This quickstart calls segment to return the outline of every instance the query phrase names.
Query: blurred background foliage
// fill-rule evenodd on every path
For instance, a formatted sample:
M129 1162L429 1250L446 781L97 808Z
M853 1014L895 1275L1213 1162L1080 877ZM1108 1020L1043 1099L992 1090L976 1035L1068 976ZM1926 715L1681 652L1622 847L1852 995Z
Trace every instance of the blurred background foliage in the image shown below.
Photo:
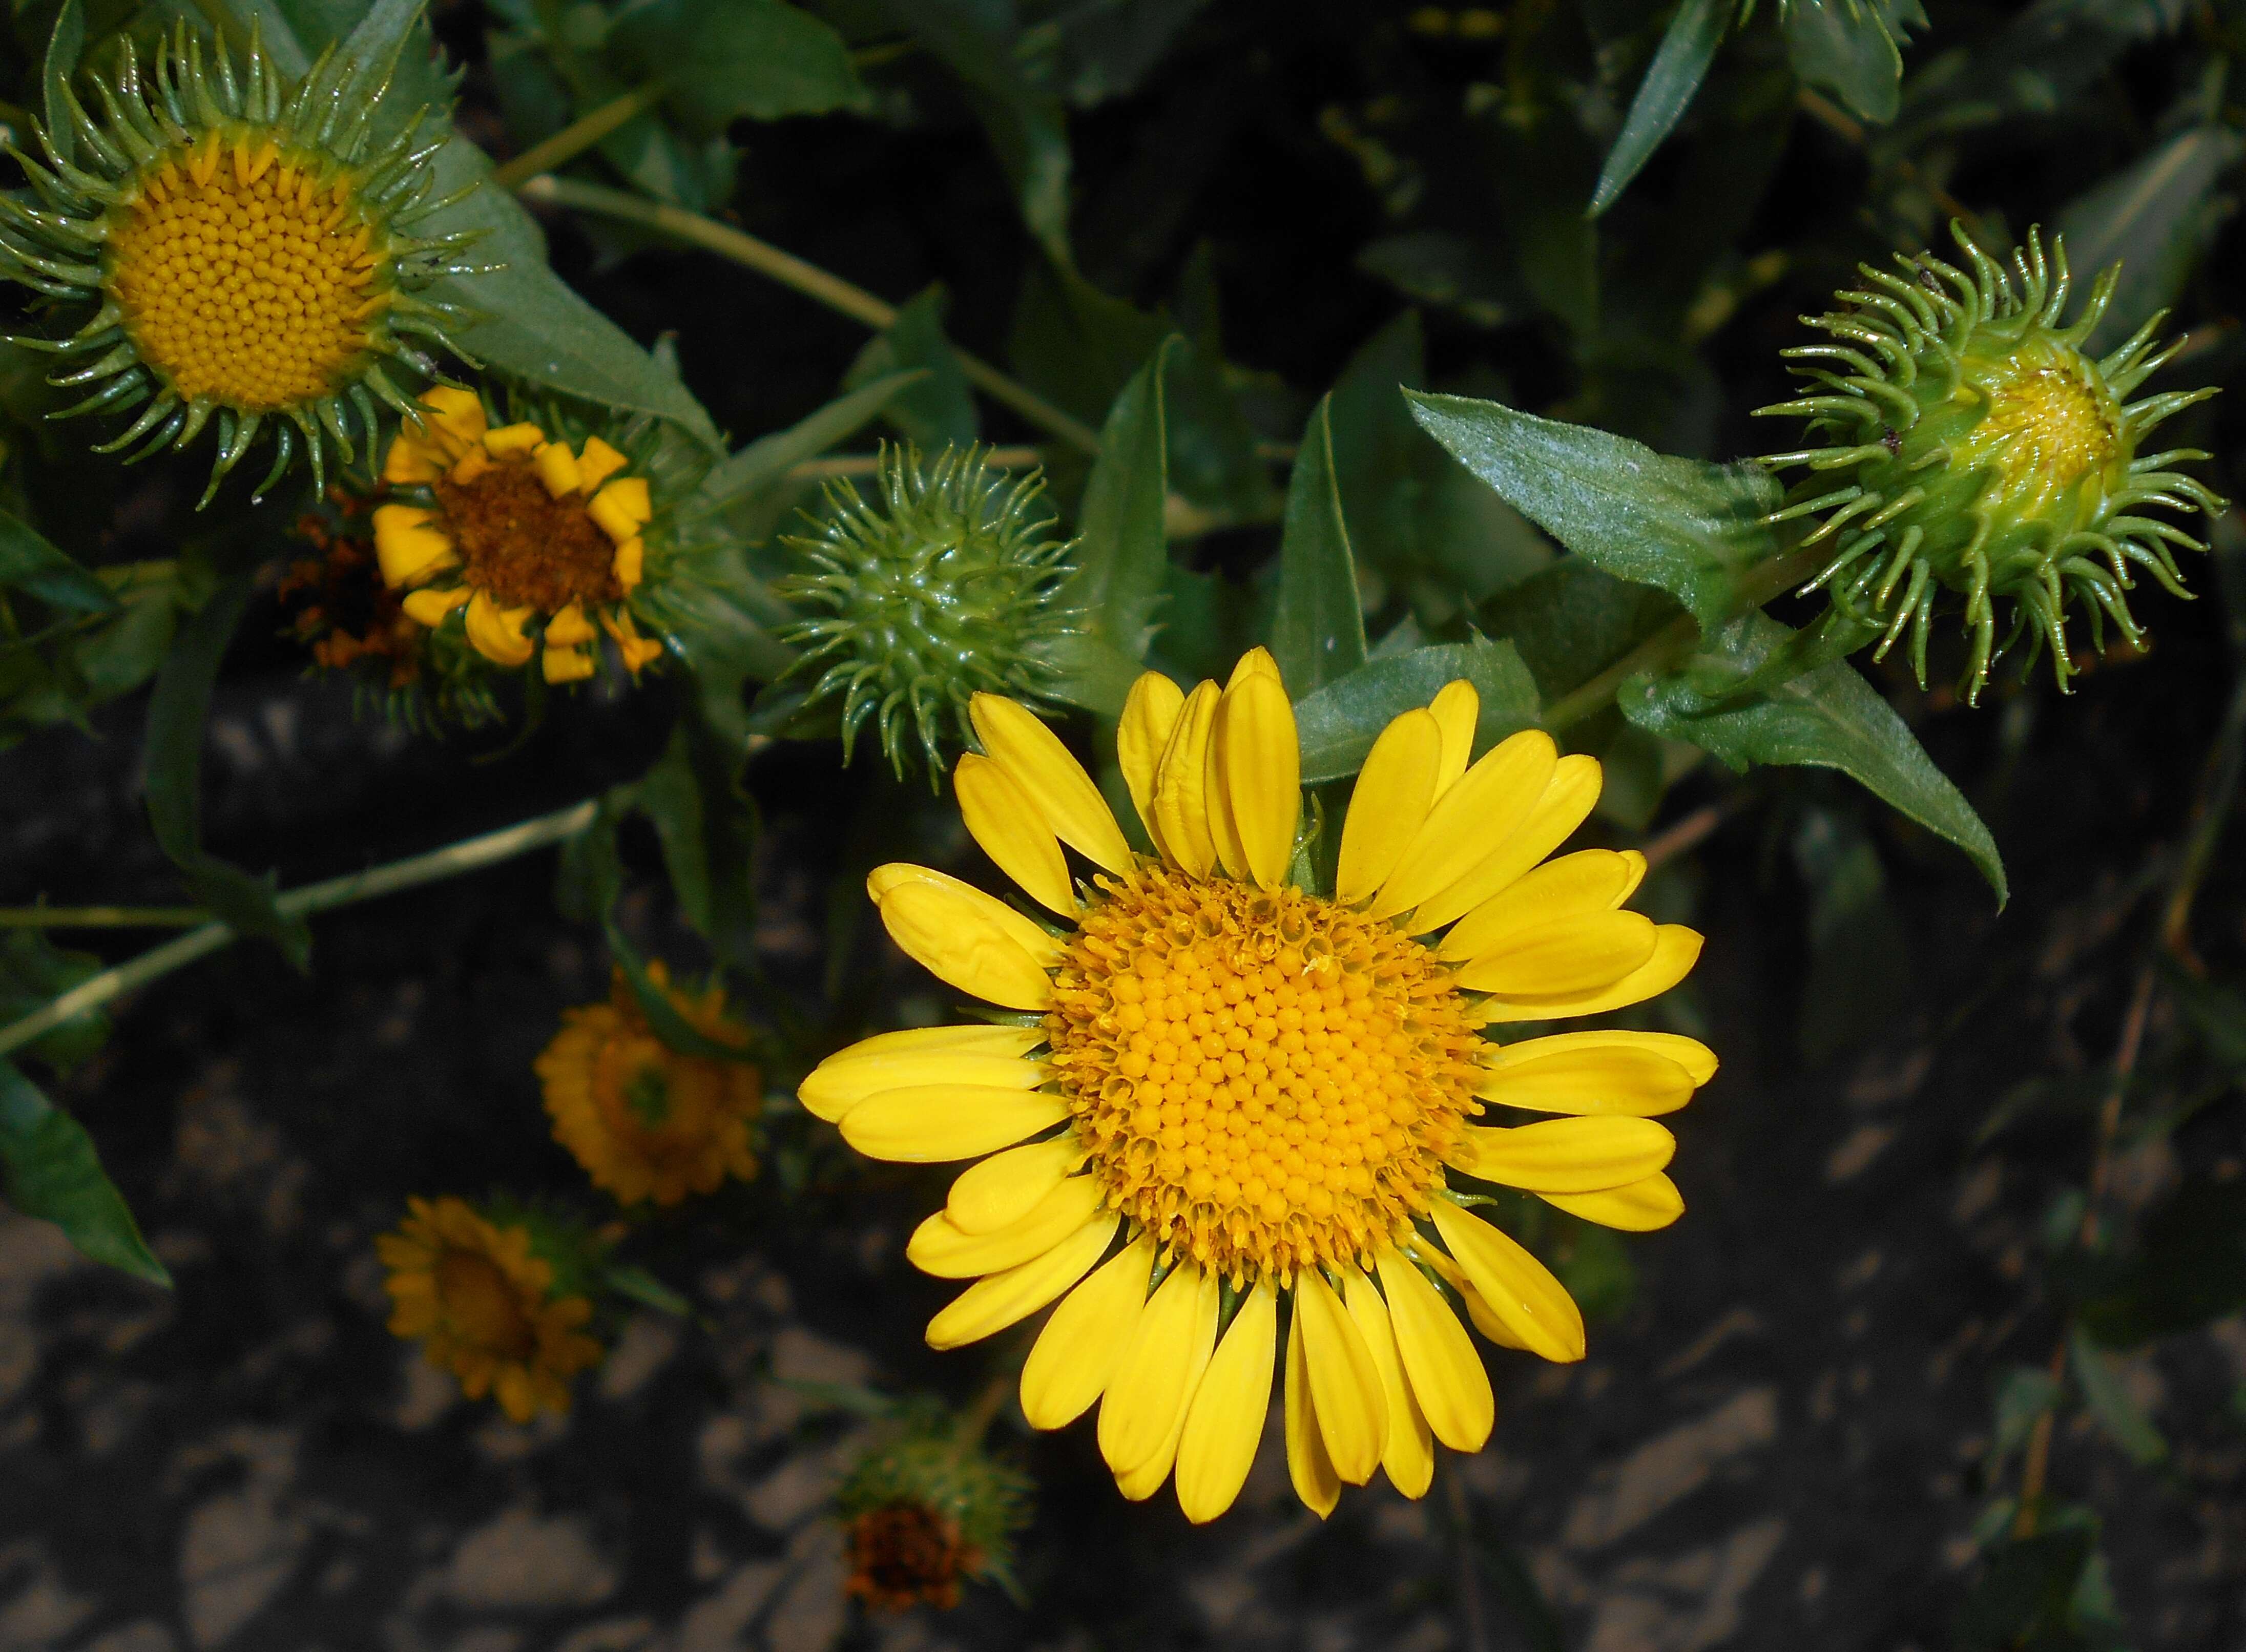
M457 763L544 764L602 797L564 853L562 899L643 989L651 887L752 1000L771 1080L766 1186L808 1220L846 1225L864 1173L783 1100L802 1065L867 1027L936 1013L898 991L858 891L866 867L902 855L958 859L962 841L925 783L867 752L839 778L792 748L834 735L789 681L789 541L837 477L867 478L874 440L995 445L1010 465L1038 462L1083 557L1137 581L1056 670L1062 701L1110 717L1140 656L1181 676L1220 676L1251 642L1352 633L1358 675L1304 710L1307 779L1348 775L1396 685L1439 661L1483 686L1486 740L1539 718L1695 605L1554 542L1423 430L1398 387L1498 404L1719 463L1776 445L1749 411L1789 394L1779 357L1860 262L1947 247L1950 223L2001 249L2038 226L2063 231L2079 277L2120 260L2124 274L2092 348L2111 348L2164 308L2184 339L2165 386L2237 382L2245 10L2236 0L1519 0L1504 7L1174 0L453 0L401 59L405 99L457 98L447 181L487 180L457 213L507 264L464 342L488 364L559 393L652 415L712 463L699 491L744 552L679 625L691 671L633 705L556 699L540 729L453 736ZM1939 1043L2035 968L2022 957L1960 990L1923 919L1991 900L1954 842L2001 888L1997 845L2051 896L2078 846L2016 779L2119 676L2161 732L2097 782L2174 804L2099 869L2106 963L2080 1050L1991 1097L1977 1141L2015 1156L2038 1191L2041 1252L2017 1285L2030 1328L1994 1367L1978 1561L1953 1601L1958 1648L2121 1648L2134 1635L2108 1585L2094 1509L2051 1489L2054 1431L2084 1416L2127 1460L2156 1472L2173 1455L2113 1360L2246 1308L2245 965L2223 845L2246 740L2246 529L2231 515L2191 577L2199 603L2147 599L2156 648L2088 658L2079 704L2011 676L1971 715L1951 690L1960 642L1922 690L1895 661L1845 689L1910 774L1882 781L1856 746L1782 757L1799 729L1727 734L1597 707L1566 731L1607 765L1598 832L1659 860L1646 909L1688 921L1705 904L1711 839L1797 962L1798 996L1777 1010L1813 1067L1905 1029ZM133 472L90 456L29 351L0 345L0 744L81 738L114 702L146 691L148 807L195 904L302 953L303 910L202 848L196 799L205 710L218 674L295 668L269 572L291 553L296 504L248 508L240 483L197 515L204 460L171 455ZM51 52L155 34L179 16L315 51L371 13L359 0L13 0L0 94L11 142L55 105ZM161 1277L76 1122L12 1067L0 1089L12 1202L55 1214L102 1260ZM1639 1287L1629 1243L1522 1200L1514 1226L1595 1315L1623 1313ZM0 947L0 1022L27 1015L105 963L20 927ZM770 981L758 955L755 887L787 887L822 933L821 979ZM2241 493L2240 409L2224 397L2181 421L2217 492ZM1525 1646L1563 1643L1526 1569L1499 1543L1481 1557ZM2173 1143L2174 1173L2141 1209L2117 1199L2110 1166L2148 1143ZM66 1072L111 1034L96 1012L65 1020L21 1052ZM680 1268L754 1227L732 1206L651 1247ZM750 876L764 818L820 823L800 862ZM283 887L351 865L307 846L284 860ZM1728 770L1719 758L1840 767L1904 813L1812 766ZM695 1033L643 989L657 1031L689 1049ZM2246 1388L2209 1428L2246 1427ZM1690 993L1667 1024L1703 1030Z

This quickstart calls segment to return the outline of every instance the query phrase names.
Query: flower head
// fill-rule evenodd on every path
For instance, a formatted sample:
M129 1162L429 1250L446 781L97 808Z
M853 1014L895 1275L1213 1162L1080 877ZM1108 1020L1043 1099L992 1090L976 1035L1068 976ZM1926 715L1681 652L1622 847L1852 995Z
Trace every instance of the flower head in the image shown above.
M183 21L144 76L129 41L110 80L93 79L106 119L91 118L65 80L58 84L71 131L37 133L45 164L20 156L37 202L0 195L0 275L44 296L71 328L65 337L17 341L66 358L51 383L85 389L85 398L60 415L139 411L126 429L96 450L146 456L214 426L218 448L206 502L262 432L273 433L275 454L261 494L303 453L321 486L330 447L345 462L375 436L378 402L405 413L411 405L389 373L393 361L425 377L443 376L432 348L460 354L449 332L467 313L425 291L442 276L480 273L455 261L473 232L418 237L405 228L450 203L427 200L444 136L417 113L385 142L374 138L386 85L368 89L357 61L326 54L303 79L288 81L254 37L240 71L223 41L191 33Z
M543 1409L566 1413L569 1407L568 1377L602 1359L602 1344L581 1330L594 1313L587 1295L557 1291L554 1262L537 1252L533 1227L526 1223L496 1223L456 1196L412 1200L400 1228L376 1241L393 1309L388 1329L399 1337L419 1340L430 1362L453 1371L471 1399L493 1391L509 1418L524 1423Z
M309 647L317 668L353 673L363 684L392 704L409 704L420 672L419 629L404 615L397 595L378 579L373 546L357 520L358 501L342 489L329 490L333 514L310 511L299 517L293 532L311 554L293 559L276 588L276 595L289 610L289 634Z
M627 1206L650 1200L660 1206L677 1205L691 1194L713 1193L728 1176L748 1181L758 1171L750 1131L762 1100L762 1078L754 1066L677 1053L657 1038L620 970L609 1001L566 1010L562 1028L535 1062L556 1140L570 1152L594 1182ZM746 1035L725 1016L724 988L714 984L698 1001L670 987L663 963L650 963L650 974L691 1025L717 1043L746 1046Z
M2222 501L2172 465L2207 457L2195 449L2141 453L2145 436L2168 417L2215 393L2212 388L2127 399L2177 348L2154 345L2160 315L2113 351L2093 359L2080 348L2109 305L2120 266L2102 274L2074 322L2059 326L2071 287L2063 244L2054 236L2048 256L2033 231L2007 270L1956 228L1970 273L1928 255L1897 258L1899 274L1862 267L1867 287L1838 295L1847 309L1811 321L1833 341L1787 351L1814 393L1758 411L1804 417L1821 444L1762 461L1810 468L1774 520L1824 514L1803 544L1830 546L1830 558L1807 588L1830 590L1826 629L1852 644L1877 636L1880 658L1909 629L1914 664L1923 684L1929 628L1945 592L1960 596L1972 641L1964 688L1976 700L1997 655L2025 639L2026 665L2047 643L2062 687L2072 670L2066 633L2067 603L2081 600L2098 642L2108 617L2133 644L2143 636L2127 603L2137 567L2178 596L2186 595L2174 550L2205 548L2181 527L2146 510L2220 512ZM1997 629L1999 599L2013 605L2002 641Z
M452 676L487 676L493 667L516 672L535 660L547 683L577 682L600 670L603 636L632 677L664 653L664 643L640 632L634 615L659 625L664 591L702 545L682 529L677 505L689 486L678 448L647 419L634 419L600 433L557 407L514 407L507 419L474 391L438 386L421 396L417 421L392 440L382 467L389 500L374 509L375 540L384 581L402 593L403 611L425 631L440 670Z
M946 731L965 740L969 700L981 691L1035 697L1050 680L1043 650L1072 625L1074 614L1056 603L1070 546L1052 536L1055 524L1038 473L1014 481L991 472L984 454L948 448L929 466L915 449L891 447L881 454L878 500L869 504L847 479L831 482L817 534L786 540L813 567L775 583L807 616L781 635L807 650L795 672L817 676L806 704L839 700L845 752L870 717L893 767L902 776L910 729L932 776L941 771Z
M851 1569L845 1588L873 1610L897 1612L922 1603L947 1610L958 1604L962 1582L979 1577L1011 1584L1011 1537L1027 1519L1028 1481L1020 1472L996 1461L940 1419L930 1419L865 1455L849 1472L837 1494L837 1512L845 1524Z
M1524 1248L1470 1208L1477 1182L1525 1190L1584 1219L1631 1230L1666 1226L1683 1207L1664 1171L1674 1141L1651 1117L1682 1107L1716 1065L1701 1044L1672 1035L1597 1030L1494 1043L1486 1028L1590 1015L1647 1000L1683 979L1699 953L1698 935L1621 909L1645 869L1636 853L1588 850L1548 860L1596 802L1600 767L1530 731L1469 762L1479 703L1462 681L1386 727L1357 779L1330 892L1305 887L1296 720L1274 663L1255 649L1222 689L1142 676L1122 713L1116 755L1155 856L1134 853L1086 771L1027 709L988 694L970 705L983 751L963 757L953 777L967 829L998 867L1058 921L1058 931L953 878L909 864L877 867L868 887L899 946L949 985L1022 1014L1020 1021L881 1034L828 1058L803 1082L801 1101L872 1158L975 1163L910 1240L908 1256L934 1275L977 1280L928 1328L939 1349L977 1340L1061 1299L1024 1368L1020 1400L1033 1425L1059 1428L1099 1402L1099 1445L1127 1498L1147 1498L1175 1471L1180 1505L1196 1521L1223 1512L1247 1476L1283 1348L1287 1451L1297 1491L1321 1515L1378 1467L1415 1498L1432 1477L1432 1440L1478 1450L1494 1423L1493 1391L1460 1312L1494 1341L1564 1362L1584 1353L1583 1320L1562 1286ZM1497 1126L1488 1105L1557 1118ZM1063 845L1092 863L1089 881L1073 876Z

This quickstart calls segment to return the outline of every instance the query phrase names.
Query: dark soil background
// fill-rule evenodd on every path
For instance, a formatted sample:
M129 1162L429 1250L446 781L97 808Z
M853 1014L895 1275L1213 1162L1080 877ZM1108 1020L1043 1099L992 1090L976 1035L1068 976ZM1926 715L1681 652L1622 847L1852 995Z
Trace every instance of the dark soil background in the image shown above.
M697 1302L701 1323L634 1316L569 1417L514 1427L389 1336L372 1243L412 1193L582 1186L547 1132L529 1064L568 1007L606 990L598 935L556 915L551 854L319 919L312 975L245 945L140 993L107 1050L55 1091L92 1132L178 1286L169 1295L85 1263L42 1223L0 1223L0 1650L335 1652L814 1652L826 1648L1542 1652L1534 1593L1573 1652L1943 1652L1969 1583L2002 1374L2048 1363L2060 1322L2042 1277L2038 1224L2091 1156L2083 1111L2041 1112L1983 1142L1991 1109L2025 1079L2079 1078L2110 1063L2132 980L2230 683L2219 599L2187 606L2154 593L2141 603L2159 648L2095 670L2064 701L2040 681L1973 713L1889 684L2002 844L2014 893L2001 915L1961 857L1867 809L1887 875L1877 948L1851 959L1850 991L1888 1007L1805 1059L1804 1005L1836 979L1810 944L1789 833L1805 807L1857 806L1813 777L1687 777L1655 829L1717 801L1725 819L1647 899L1692 906L1708 940L1696 998L1724 1071L1677 1123L1685 1220L1632 1245L1636 1295L1573 1369L1494 1352L1501 1421L1487 1451L1444 1466L1426 1502L1353 1491L1324 1526L1293 1500L1275 1432L1235 1512L1197 1532L1168 1499L1124 1506L1082 1427L1032 1440L1003 1417L996 1432L1041 1484L1022 1560L1030 1609L980 1589L957 1612L868 1621L846 1607L828 1493L863 1428L787 1382L849 1382L967 1397L983 1362L928 1353L918 1330L949 1290L905 1265L902 1242L937 1183L909 1179L782 1203L760 1184L655 1226L643 1254ZM1127 98L1075 124L1085 267L1111 290L1159 297L1197 240L1214 239L1233 357L1315 389L1397 305L1350 261L1376 221L1348 161L1316 139L1317 110L1351 87L1345 31L1329 8L1266 8L1271 47L1242 74L1235 17ZM504 758L364 721L254 616L221 691L206 755L207 832L219 852L296 884L501 825L629 777L664 718L661 704L575 704ZM2141 1649L2246 1646L2246 1324L2234 1318L2127 1358L2122 1377L2170 1441L2164 1465L2135 1469L2086 1422L2059 1430L2052 1486L2100 1512L2116 1601ZM998 174L966 125L911 139L840 119L756 129L738 212L749 228L895 298L943 279L961 343L1000 357L1024 244ZM665 251L607 263L557 223L556 262L637 337L676 330L685 376L738 438L793 420L826 398L863 335L732 266ZM138 796L139 702L10 751L0 806L0 902L177 900ZM816 750L775 749L749 771L766 821L763 942L776 975L817 981L835 820L890 783ZM2125 1222L2192 1172L2236 1176L2246 1125L2232 1096L2116 1159L2113 1197ZM1722 400L1727 422L1779 388L1769 346L1814 292L1785 292L1739 330ZM2218 976L2246 957L2246 894L2223 841L2194 931ZM1494 348L1524 386L1562 372L1536 341L1435 324L1438 373L1462 373ZM1804 133L1766 211L1787 214L1855 163ZM479 113L475 7L444 17ZM666 910L643 903L632 922L657 946L682 939ZM119 504L121 541L151 507Z

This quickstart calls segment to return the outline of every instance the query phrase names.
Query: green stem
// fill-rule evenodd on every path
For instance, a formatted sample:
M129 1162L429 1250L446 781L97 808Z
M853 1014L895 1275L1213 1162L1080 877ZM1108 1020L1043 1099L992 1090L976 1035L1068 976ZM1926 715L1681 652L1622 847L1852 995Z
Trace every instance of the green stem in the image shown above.
M1638 674L1660 670L1690 656L1700 638L1698 623L1689 615L1682 615L1609 666L1546 708L1542 719L1543 727L1556 732L1596 714L1611 702L1623 683ZM1828 553L1828 547L1804 547L1772 559L1750 570L1743 576L1738 612L1759 607L1793 588L1818 569Z
M71 928L190 927L208 921L210 914L200 908L115 907L112 906L68 907L34 906L26 908L0 908L0 928Z
M898 309L868 291L766 241L706 217L616 189L542 173L521 183L517 192L529 201L589 212L639 224L744 265L876 330L886 330L896 319ZM977 357L954 347L954 353L969 381L1022 416L1090 455L1100 452L1099 432Z
M554 812L416 856L301 887L280 895L276 904L285 916L302 916L471 872L558 842L584 831L596 819L598 802L589 799ZM67 1021L216 950L236 936L226 923L214 921L95 976L0 1031L0 1057L3 1057Z
M667 88L665 81L658 77L593 110L495 169L493 182L510 191L528 180L567 163L659 102Z

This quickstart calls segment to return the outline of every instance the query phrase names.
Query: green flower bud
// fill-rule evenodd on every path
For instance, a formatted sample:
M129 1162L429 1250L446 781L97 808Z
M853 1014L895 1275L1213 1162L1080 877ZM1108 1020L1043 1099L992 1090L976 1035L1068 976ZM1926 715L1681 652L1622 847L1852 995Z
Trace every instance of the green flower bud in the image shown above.
M875 1610L901 1611L922 1602L946 1610L958 1603L961 1581L983 1578L1018 1593L1012 1570L1011 1538L1028 1522L1030 1482L1024 1474L990 1458L947 1416L932 1411L913 1417L902 1436L871 1451L853 1466L837 1493L837 1513L845 1524L852 1569L845 1588Z
M2071 285L2062 243L2054 236L2048 255L2035 231L2005 269L1953 226L1970 273L1928 255L1897 258L1899 275L1861 266L1866 287L1838 294L1843 309L1807 322L1832 340L1785 352L1815 392L1757 412L1806 417L1815 445L1763 459L1766 465L1809 467L1773 520L1821 517L1803 544L1830 547L1823 568L1802 588L1829 591L1823 637L1852 647L1877 636L1879 658L1909 629L1914 665L1923 686L1928 630L1944 593L1959 595L1972 647L1961 688L1976 702L1995 657L2025 639L2024 671L2047 642L2062 689L2073 670L2066 636L2067 603L2080 599L2099 648L2107 618L2134 644L2144 634L2127 605L2134 565L2176 595L2188 597L2174 552L2206 547L2175 522L2143 513L2148 509L2219 513L2223 503L2199 481L2168 467L2208 455L2194 449L2140 453L2145 436L2171 415L2215 393L2212 388L2127 399L2177 348L2154 344L2159 315L2114 351L2094 359L2080 349L2111 302L2120 266L2101 274L2077 319L2059 326ZM2012 605L2001 642L1997 629L1999 598Z
M1038 472L1015 480L991 471L983 449L946 450L929 465L909 447L885 447L880 460L878 499L869 503L847 479L828 484L827 516L813 520L817 534L786 539L812 566L774 582L806 616L780 635L807 651L790 676L817 675L805 705L838 700L846 756L869 717L898 776L905 772L909 726L932 778L945 766L941 738L947 724L958 744L969 738L968 704L981 690L1030 701L1044 696L1054 675L1046 663L1052 644L1072 629L1079 615L1058 603L1071 544L1053 537L1056 523Z

